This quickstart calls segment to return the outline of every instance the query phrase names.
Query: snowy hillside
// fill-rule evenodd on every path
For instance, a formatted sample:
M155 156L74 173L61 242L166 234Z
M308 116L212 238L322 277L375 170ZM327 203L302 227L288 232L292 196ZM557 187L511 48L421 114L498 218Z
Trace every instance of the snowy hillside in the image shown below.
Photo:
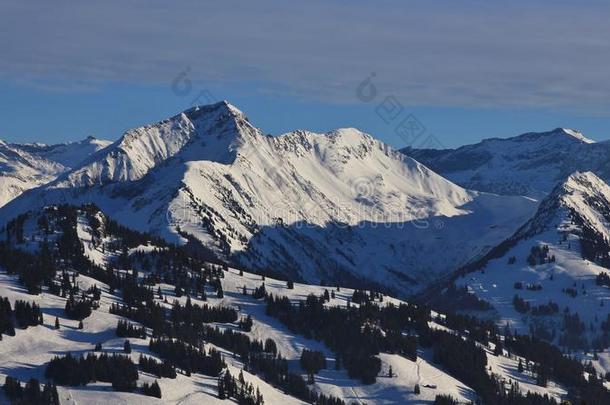
M588 139L578 131L558 128L549 132L529 133L506 139L495 138L484 140L477 144L463 146L456 149L434 150L403 149L403 153L416 159L457 184L470 189L510 195L526 195L536 198L541 198L548 194L558 182L563 180L575 171L592 171L605 180L610 180L610 143L606 142L596 143Z
M490 255L472 268L480 269L457 280L458 286L466 286L470 292L492 304L496 311L499 324L508 325L520 332L530 332L571 349L584 348L593 348L600 350L608 346L608 334L610 327L607 307L610 303L610 283L606 281L610 266L608 241L610 236L610 187L591 172L573 174L564 182L558 185L548 197L542 201L536 215L506 241L491 251Z
M92 154L108 145L109 142L89 138L83 141L65 144L59 144L50 146L35 144L8 144L0 141L0 206L4 205L27 190L34 188L52 181L61 173L78 164Z
M116 142L48 185L19 198L0 211L0 218L5 221L24 211L59 202L94 202L122 223L135 229L151 232L173 242L184 242L187 235L191 235L220 256L251 269L285 275L308 282L332 281L353 285L382 285L403 296L416 291L507 237L532 214L536 204L528 198L498 196L465 190L368 135L352 128L340 129L325 134L297 131L276 137L265 136L249 122L244 113L228 103L222 102L213 105L193 108L162 122L128 131ZM438 242L443 244L442 253L437 250Z
M83 140L74 142L49 145L41 144L12 144L12 146L22 149L34 155L60 164L67 168L71 168L79 165L91 155L111 144L111 141L102 140L90 136Z
M33 188L46 183L52 180L65 169L60 164L40 158L29 153L19 148L17 148L0 141L0 206L4 205L26 190Z
M101 374L85 385L59 383L58 396L61 404L95 403L150 404L230 403L222 399L216 371L184 369L183 357L161 349L159 335L168 334L177 345L189 342L200 350L220 352L225 363L217 374L237 376L242 372L247 393L259 392L265 404L314 402L320 404L370 403L377 404L410 404L433 403L438 395L448 395L463 404L479 397L508 401L529 392L533 403L552 404L569 395L566 387L551 378L543 386L538 384L537 367L525 358L499 350L496 332L486 326L434 313L383 295L336 287L326 287L287 282L201 261L184 250L121 227L92 206L76 207L58 206L21 216L1 232L4 239L0 245L0 294L15 308L18 300L37 303L42 313L42 321L7 333L4 313L0 314L0 383L8 376L23 381L34 378L48 385L54 378L69 378L63 376L49 377L50 362L55 357L87 355L124 354L139 368L136 385L158 381L161 399L145 396L141 388L118 388L118 384L106 382ZM392 342L398 345L395 349L374 354L376 371L372 381L365 382L349 375L354 370L353 357L361 354L341 351L351 343L345 340L332 347L332 341L315 334L304 336L301 329L287 325L281 315L282 305L270 297L287 297L294 311L308 311L319 304L319 313L332 316L333 311L365 322L356 325L351 340L376 335L374 340L366 339L356 346L363 350L372 345L378 348ZM323 355L325 365L313 373L313 383L302 386L283 378L275 379L270 368L262 368L253 361L271 360L280 353L291 379L303 381L309 378L301 360L304 349ZM167 363L175 375L161 377L143 369L142 355ZM127 321L137 336L119 336L118 321ZM455 361L446 355L451 345L464 346L454 353ZM231 348L231 336L239 336L242 346ZM252 344L244 355L242 338L262 345ZM479 391L460 381L458 375L478 385ZM30 273L29 260L40 261L35 273ZM477 358L460 357L466 350L478 353ZM318 400L303 401L304 389ZM158 313L166 322L159 323L153 315ZM130 352L125 354L125 340L130 342ZM496 387L497 393L485 392L489 387ZM68 309L69 301L80 315ZM229 396L237 401L239 390ZM401 324L399 336L392 334ZM332 330L333 322L323 325ZM414 318L400 316L403 311ZM142 335L140 323L146 326ZM519 371L520 364L528 365ZM89 313L82 310L89 305Z

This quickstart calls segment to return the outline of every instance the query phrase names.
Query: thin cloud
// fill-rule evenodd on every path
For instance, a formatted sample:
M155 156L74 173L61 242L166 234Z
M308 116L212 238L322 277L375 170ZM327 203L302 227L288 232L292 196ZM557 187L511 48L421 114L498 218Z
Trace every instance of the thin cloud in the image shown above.
M3 6L0 21L3 33L0 37L0 73L16 79L47 83L73 81L86 89L87 82L118 81L140 83L169 84L188 65L193 80L220 83L256 82L260 92L279 92L306 99L322 99L330 102L355 103L354 90L365 77L376 71L375 83L384 93L396 95L405 105L499 107L544 107L604 111L610 104L610 27L606 22L610 6L601 2L571 4L567 2L493 4L489 2L444 2L440 3L383 1L373 3L336 1L296 3L269 1L250 3L227 1L208 4L193 0L177 4L161 1L109 1L96 3L52 2L16 2Z

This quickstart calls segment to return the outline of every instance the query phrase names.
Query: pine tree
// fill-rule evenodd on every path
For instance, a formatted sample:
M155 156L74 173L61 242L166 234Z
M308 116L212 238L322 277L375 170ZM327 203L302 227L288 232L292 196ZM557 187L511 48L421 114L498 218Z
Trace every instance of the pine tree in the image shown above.
M308 375L308 379L310 384L314 383L314 375L320 370L326 368L326 359L323 353L319 351L312 351L305 349L303 349L300 360L300 364L302 369L306 371Z
M260 390L257 386L256 393L256 405L263 405L264 403L263 397L261 392L260 391Z
M7 376L3 388L6 395L10 400L14 401L23 397L23 388L18 380L12 377Z
M494 354L495 356L499 356L503 355L503 348L502 344L499 340L495 343Z
M83 329L84 327L83 322L84 321L80 320L78 325L78 329Z
M251 315L249 315L244 319L243 317L240 321L240 325L241 329L247 332L249 332L252 330L253 322Z
M160 387L157 381L155 380L151 386L151 393L154 395L151 395L158 398L162 398L162 395Z
M47 405L60 405L60 403L56 385L48 383L47 384L46 383L42 392L42 403L43 403Z
M545 367L541 365L537 371L536 384L537 385L541 387L546 387L548 383L548 375L547 371Z
M41 398L40 385L38 380L34 379L30 379L25 385L24 394L24 401L27 403L31 403L33 404L40 403Z
M421 392L419 384L416 384L414 387L414 393L415 395L419 395Z
M391 364L389 367L388 376L389 378L393 378L393 375L394 377L393 370Z
M224 376L220 376L218 379L217 387L218 393L218 398L222 400L225 400L226 398L226 394L224 382Z
M152 384L144 383L142 386L142 391L144 395L160 398L162 397L161 390L158 384L157 380L155 380Z
M55 319L55 329L58 329L56 330L60 329L60 324L57 316Z
M132 350L131 347L129 340L125 340L124 345L124 349L123 349L125 353L130 354Z
M277 353L277 347L275 341L269 338L265 340L264 351L267 353L272 353L270 354L276 355Z
M520 357L518 365L518 372L522 373L524 370L522 359Z

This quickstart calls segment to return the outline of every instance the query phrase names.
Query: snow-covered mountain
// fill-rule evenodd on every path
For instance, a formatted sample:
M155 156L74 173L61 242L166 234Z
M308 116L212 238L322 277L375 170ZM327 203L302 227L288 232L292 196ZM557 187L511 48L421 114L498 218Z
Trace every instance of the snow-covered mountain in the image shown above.
M583 228L588 228L592 232L599 235L603 239L610 239L610 186L592 172L574 172L565 181L556 186L552 192L541 204L534 218L526 223L514 237L521 237L530 236L550 226L565 232L578 230L582 233Z
M10 144L0 141L0 206L4 205L25 191L47 183L53 180L60 174L66 171L71 167L79 164L90 155L106 146L111 142L98 140L93 138L88 138L83 141L71 143L52 145L30 144Z
M384 285L403 295L417 290L504 239L529 217L536 205L528 198L498 196L465 190L370 136L352 128L340 129L325 134L297 131L274 137L264 135L250 123L244 113L225 101L212 105L193 108L159 123L127 131L120 139L48 185L32 191L15 200L0 211L0 218L7 220L24 211L59 202L94 202L120 222L139 230L152 232L174 242L184 242L186 236L191 235L218 254L248 268L279 273L310 282L319 281Z
M106 140L97 139L91 135L83 140L79 141L49 145L36 143L28 144L12 144L12 146L26 151L33 155L58 163L67 168L72 168L79 165L91 155L113 143Z
M51 181L60 173L64 170L63 166L57 163L35 156L20 148L12 146L0 141L0 206L4 205L11 200L25 191Z
M0 316L0 380L10 377L25 382L33 378L48 384L53 376L48 373L52 359L67 355L97 357L117 353L133 365L137 387L118 389L101 373L82 378L72 369L60 377L69 381L57 387L60 404L98 403L153 404L234 403L220 396L218 378L228 372L250 384L263 396L265 404L302 404L315 402L303 398L304 393L333 396L337 402L316 402L342 405L354 403L397 404L433 403L438 395L450 396L461 403L467 403L491 392L484 392L486 378L491 378L495 398L528 393L547 396L559 401L574 389L550 376L544 387L537 384L535 361L496 348L497 343L488 340L489 325L459 324L459 318L434 312L385 295L364 293L364 301L357 301L358 292L348 288L290 283L199 260L188 252L119 226L93 206L78 207L63 205L26 213L0 230L0 295L3 312ZM321 299L319 311L342 311L343 316L353 316L366 304L366 317L350 319L358 322L351 338L360 340L360 333L376 337L358 347L364 354L372 345L377 351L371 354L378 369L373 380L365 383L350 374L350 362L362 354L341 351L349 342L341 341L333 347L330 339L289 328L283 319L271 310L269 294L287 299L289 307L308 308L313 300ZM186 370L184 361L202 349L219 351L224 363L220 371ZM36 303L41 313L36 322L11 328L15 321L4 316L7 307L16 308L19 303ZM300 359L304 349L322 354L325 363L312 377L312 384L305 384L307 374ZM420 336L411 355L386 344L397 329L408 340L414 332ZM473 364L462 364L445 356L449 344L458 345L474 355L462 357ZM156 349L151 342L159 339L159 326L172 337L174 351ZM143 355L163 364L175 373L158 374L144 366ZM145 396L139 387L155 380L160 386L160 398ZM68 310L68 302L75 301L90 309L79 316ZM133 335L119 332L121 322L136 328ZM36 275L46 274L37 278L28 277L29 263L36 263ZM401 317L397 325L389 319L403 313L411 314L414 318ZM0 390L0 403L8 402L9 390ZM273 360L260 366L254 360L258 355ZM179 352L185 341L197 350ZM473 339L475 328L482 328L481 341ZM579 376L567 374L573 380L579 381ZM388 318L379 320L381 310ZM463 381L475 383L476 389Z
M494 138L485 140L476 144L463 146L456 149L436 150L424 149L420 150L408 148L401 150L406 154L418 160L450 180L466 188L499 194L516 195L525 195L540 199L548 194L558 182L563 180L575 171L592 171L605 180L610 180L610 142L594 142L575 130L558 128L549 132L529 133L506 139Z
M607 306L610 299L610 282L605 282L605 277L599 274L610 274L610 187L592 172L576 172L561 183L542 201L536 214L511 237L494 249L484 258L470 266L469 271L456 281L459 286L467 286L470 292L492 304L498 312L498 321L523 332L532 331L542 337L568 347L605 347L607 343L601 344L608 331Z

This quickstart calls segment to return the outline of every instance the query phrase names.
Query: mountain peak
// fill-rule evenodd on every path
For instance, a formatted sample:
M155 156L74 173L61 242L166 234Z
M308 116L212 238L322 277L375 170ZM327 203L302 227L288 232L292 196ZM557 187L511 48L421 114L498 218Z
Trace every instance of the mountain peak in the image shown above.
M248 121L247 117L242 111L232 104L225 100L211 104L194 106L184 111L183 114L192 121L196 121L202 117L214 114L222 116L242 119Z
M207 137L212 133L218 140L223 139L232 141L253 135L258 134L259 131L251 124L245 113L232 104L225 100L219 102L207 105L199 105L191 108L185 111L174 118L188 121L192 126L195 135Z
M607 237L610 236L610 228L608 228L608 220L607 216L610 211L610 186L592 172L588 171L584 172L574 172L558 185L552 193L541 203L540 208L542 211L546 207L554 206L567 208L571 213L570 215L573 221L578 217L577 222L596 229L600 233Z
M564 182L559 185L559 189L562 194L568 194L572 195L575 193L579 193L588 195L599 194L599 193L606 194L610 198L610 187L605 182L592 172L590 171L582 172L578 171L571 174Z
M570 175L577 170L589 170L599 175L605 180L610 180L607 158L610 152L610 142L594 142L576 130L565 128L557 128L544 132L530 132L507 138L489 138L475 144L465 145L455 149L439 150L409 149L402 152L419 161L450 180L466 188L498 194L511 195L525 195L538 199L542 199Z
M566 181L566 182L575 181L602 181L597 175L590 171L576 171L570 175Z
M551 132L553 133L570 136L582 142L587 143L594 143L596 142L586 137L580 131L572 129L566 128L557 128Z
M585 226L606 237L610 237L609 217L610 213L610 186L592 172L574 172L562 181L558 183L551 193L541 201L536 214L509 239L516 240L537 235L552 229L574 229Z
M359 141L365 139L371 138L371 136L363 132L357 128L351 127L342 127L344 128L339 128L329 131L326 135L336 138L340 138L348 140L355 140Z
M101 184L118 181L132 181L140 179L159 164L179 155L181 161L212 161L220 163L231 163L235 157L234 147L258 136L259 131L251 125L244 113L227 101L222 101L217 103L192 107L180 113L156 123L127 130L119 140L107 147L104 153L93 156L58 181L58 185L88 185Z
M525 142L555 142L559 140L564 141L572 142L591 144L596 142L584 136L580 131L572 129L559 127L550 131L540 132L530 132L519 135L515 137L503 138L492 138L484 140L483 143L496 142L509 142L516 141L520 143Z

